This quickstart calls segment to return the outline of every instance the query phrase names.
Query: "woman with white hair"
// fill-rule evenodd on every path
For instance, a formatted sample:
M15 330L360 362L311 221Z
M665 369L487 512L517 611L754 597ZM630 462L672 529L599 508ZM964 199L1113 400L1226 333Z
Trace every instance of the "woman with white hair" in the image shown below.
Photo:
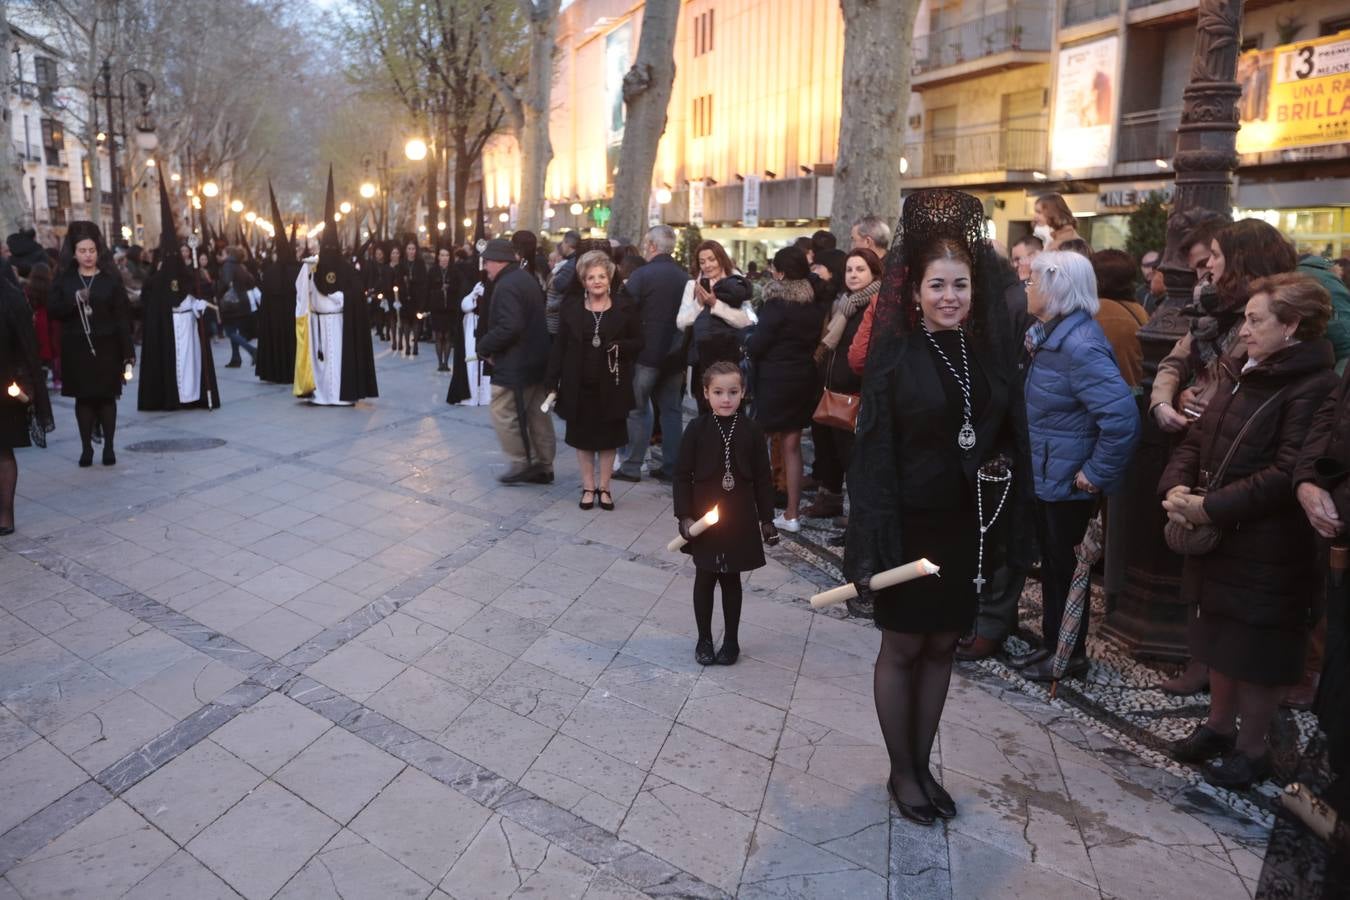
M1074 547L1080 542L1100 496L1119 492L1140 431L1139 414L1131 391L1121 376L1108 340L1094 318L1099 308L1096 279L1090 260L1075 252L1044 252L1034 258L1026 288L1029 313L1037 320L1027 331L1026 345L1030 360L1027 369L1025 392L1037 512L1037 531L1042 553L1042 648L1019 661L1028 679L1050 681L1052 659L1075 564ZM1088 671L1085 650L1087 609L1066 674L1077 677Z

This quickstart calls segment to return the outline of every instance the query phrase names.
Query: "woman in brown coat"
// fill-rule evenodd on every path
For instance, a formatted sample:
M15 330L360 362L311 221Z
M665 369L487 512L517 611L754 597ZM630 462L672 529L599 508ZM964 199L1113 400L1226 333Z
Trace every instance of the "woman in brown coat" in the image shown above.
M1248 356L1238 371L1221 365L1216 396L1175 452L1159 485L1170 520L1190 527L1213 523L1223 531L1218 546L1208 554L1185 557L1181 594L1198 609L1187 631L1191 654L1210 668L1211 704L1208 720L1176 745L1173 754L1178 761L1197 763L1221 757L1205 767L1206 780L1223 787L1242 788L1271 774L1265 739L1283 693L1302 678L1306 640L1316 616L1322 582L1312 530L1293 493L1293 474L1315 413L1336 384L1331 345L1323 336L1331 311L1329 294L1309 278L1288 274L1256 280L1252 285L1240 335ZM1208 484L1247 422L1253 422L1235 450L1221 484Z

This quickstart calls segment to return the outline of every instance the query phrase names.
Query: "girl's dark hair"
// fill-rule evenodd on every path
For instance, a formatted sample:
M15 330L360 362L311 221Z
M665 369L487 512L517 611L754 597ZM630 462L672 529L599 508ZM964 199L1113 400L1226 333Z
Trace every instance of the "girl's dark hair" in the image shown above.
M854 257L858 257L864 260L872 274L874 279L880 278L883 270L881 260L874 251L868 248L858 248L849 251L845 259L845 266L847 266L847 260Z
M1232 304L1244 303L1251 295L1251 283L1258 278L1294 271L1298 261L1293 245L1276 229L1261 219L1247 218L1232 223L1218 230L1213 240L1218 243L1224 258L1224 272L1214 286L1226 307Z
M1108 249L1097 252L1090 257L1097 281L1099 297L1124 302L1135 300L1135 284L1137 268L1132 257L1124 251L1117 249Z
M726 375L735 374L740 380L744 389L744 375L741 369L734 363L724 360L712 363L702 372L702 385L705 389L710 386L712 379L720 375Z
M536 258L538 247L538 239L534 232L527 230L518 230L511 235L510 242L518 257L522 260L524 267L530 274L535 275L537 267Z
M694 277L701 277L701 270L699 264L699 257L703 251L711 251L723 270L723 277L730 276L735 272L735 268L730 258L722 244L715 240L705 240L698 244L692 260L691 271Z
M25 284L26 294L32 309L36 310L45 307L49 296L52 282L51 268L44 263L39 263L32 266Z

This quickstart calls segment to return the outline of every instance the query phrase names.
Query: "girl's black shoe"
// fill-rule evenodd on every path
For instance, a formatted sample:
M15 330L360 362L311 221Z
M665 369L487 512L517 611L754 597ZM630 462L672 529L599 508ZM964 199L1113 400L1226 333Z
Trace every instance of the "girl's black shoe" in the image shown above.
M93 451L91 447L88 447L83 450L78 462L79 467L90 467L93 463Z
M1260 757L1252 759L1240 750L1234 749L1217 759L1212 761L1202 768L1202 773L1206 781L1213 785L1233 790L1244 790L1249 788L1255 783L1264 781L1271 776L1273 770L1270 756L1268 752Z
M716 656L713 643L710 638L700 638L696 644L695 653L696 661L701 665L706 666L713 665L716 661Z
M589 489L582 489L582 498L579 502L579 508L583 510L589 510L593 508L595 504L595 499L596 491ZM592 495L589 501L585 499L587 494Z
M957 810L953 799L941 784L929 772L921 771L916 773L922 788L936 814L945 819L951 819L956 816Z
M936 811L930 802L917 806L911 806L901 801L894 787L892 780L888 778L887 785L888 791L903 817L921 825L928 826L934 823L936 815Z
M105 466L114 466L116 463L116 457L112 447L105 446L105 447L102 453L102 464Z
M1235 745L1235 735L1222 735L1206 724L1202 723L1195 728L1192 733L1174 744L1171 754L1173 759L1184 763L1199 764L1231 752Z
M598 493L599 505L602 510L611 511L615 509L615 505L610 491L601 488Z
M737 644L733 643L724 643L722 647L717 651L715 659L716 664L728 666L733 665L737 662L739 654L739 648Z

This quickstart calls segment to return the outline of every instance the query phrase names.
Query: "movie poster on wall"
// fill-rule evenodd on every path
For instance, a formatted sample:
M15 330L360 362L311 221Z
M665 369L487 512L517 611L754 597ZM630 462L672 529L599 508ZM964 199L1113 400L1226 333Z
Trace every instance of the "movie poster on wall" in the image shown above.
M1050 139L1051 166L1056 172L1110 166L1119 37L1112 36L1104 39L1061 49L1057 67L1053 130Z
M1243 91L1239 106L1240 126L1236 147L1241 154L1341 144L1350 141L1350 30L1338 34L1268 49L1247 51L1238 60L1237 79Z

